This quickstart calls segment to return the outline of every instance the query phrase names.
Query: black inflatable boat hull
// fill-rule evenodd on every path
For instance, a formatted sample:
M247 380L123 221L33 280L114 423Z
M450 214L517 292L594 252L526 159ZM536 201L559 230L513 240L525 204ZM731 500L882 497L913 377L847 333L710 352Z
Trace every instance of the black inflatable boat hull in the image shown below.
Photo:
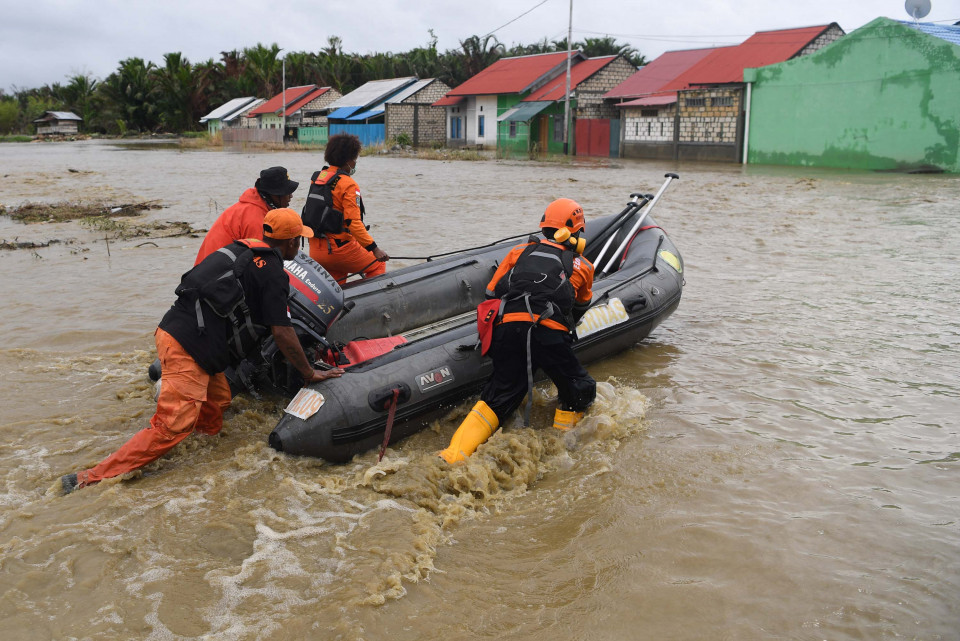
M384 440L388 414L387 404L396 388L399 400L389 442L397 441L424 428L433 419L479 391L492 370L492 363L473 348L477 341L475 309L497 264L517 242L511 242L444 261L432 276L413 268L363 283L358 289L345 288L345 299L359 301L339 330L336 324L329 334L340 337L375 337L394 330L401 334L419 323L404 317L409 313L425 324L433 321L443 303L451 319L442 328L411 334L412 340L383 355L348 369L342 377L311 386L309 393L321 406L304 419L288 412L300 410L291 403L270 436L270 446L289 454L319 457L334 463L348 462L354 455L379 447ZM653 220L647 218L618 270L602 277L598 272L594 287L594 305L580 326L585 336L573 344L580 361L588 363L623 352L644 339L679 306L683 285L682 260L675 246ZM626 237L630 226L625 226L614 244ZM357 327L347 327L356 319ZM445 281L440 287L434 279ZM602 227L602 218L594 226Z

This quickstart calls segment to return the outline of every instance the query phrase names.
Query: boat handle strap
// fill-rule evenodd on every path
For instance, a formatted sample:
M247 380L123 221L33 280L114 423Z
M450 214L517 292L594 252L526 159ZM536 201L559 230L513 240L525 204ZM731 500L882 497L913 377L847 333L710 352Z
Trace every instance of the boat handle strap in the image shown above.
M379 451L378 462L382 461L384 455L389 442L395 417L400 391L399 387L392 390L392 396L387 405L388 410L388 414L385 431L384 440Z

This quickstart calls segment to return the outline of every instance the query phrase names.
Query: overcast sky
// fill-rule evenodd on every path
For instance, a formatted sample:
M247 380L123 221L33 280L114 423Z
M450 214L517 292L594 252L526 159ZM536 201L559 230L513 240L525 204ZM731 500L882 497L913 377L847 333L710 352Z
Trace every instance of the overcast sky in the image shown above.
M35 0L31 2L5 2L0 17L0 89L29 88L64 81L72 75L86 73L102 80L126 57L140 57L162 65L164 53L180 51L193 63L220 57L220 52L274 42L287 51L319 51L333 34L341 38L346 53L401 52L429 43L429 29L437 35L439 51L458 47L459 39L492 33L506 45L565 38L568 26L570 0L359 0L354 2L307 0L225 0L216 3L203 0ZM651 60L665 51L740 43L756 31L837 23L848 33L879 16L908 20L903 0L658 0L573 0L573 40L610 35L635 48ZM960 20L960 0L930 0L933 8L923 21L951 24Z

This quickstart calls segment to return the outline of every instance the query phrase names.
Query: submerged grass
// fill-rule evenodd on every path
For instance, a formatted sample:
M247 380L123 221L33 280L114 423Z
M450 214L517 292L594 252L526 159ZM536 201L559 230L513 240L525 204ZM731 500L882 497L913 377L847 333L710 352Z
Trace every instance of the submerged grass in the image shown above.
M56 203L26 203L18 207L8 210L0 205L0 215L8 215L11 219L25 223L52 222L60 222L79 219L83 220L104 219L109 220L115 217L136 216L147 210L160 209L164 206L155 201L148 201L137 203L114 205L99 203L60 202Z

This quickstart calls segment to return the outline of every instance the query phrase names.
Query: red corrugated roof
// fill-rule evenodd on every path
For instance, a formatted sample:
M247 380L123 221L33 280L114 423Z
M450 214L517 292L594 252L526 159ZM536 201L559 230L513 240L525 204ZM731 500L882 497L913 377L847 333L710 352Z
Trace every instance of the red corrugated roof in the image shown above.
M448 96L503 94L521 93L565 63L567 52L554 53L506 58L502 58L449 92ZM582 54L574 51L573 55L582 59Z
M604 95L605 99L614 99L633 98L653 93L659 90L682 73L697 63L715 49L709 48L666 52L648 64L641 68L628 79Z
M571 74L571 90L575 88L582 82L586 80L614 60L617 56L612 55L586 59L580 62L572 61ZM566 83L565 67L560 74L553 78L540 88L524 99L525 102L540 101L556 101L563 100Z
M704 84L738 83L743 81L743 69L764 66L785 61L793 57L832 25L824 25L792 29L758 32L739 45L719 48L686 50L667 52L639 70L627 80L606 94L603 98L626 99L637 98L663 92L673 92Z
M761 67L789 60L832 25L822 25L812 27L760 32L756 33L738 46L717 49L663 87L664 90L680 90L703 84L743 83L743 69Z
M284 105L283 101L285 96L287 108L284 115L289 116L296 112L305 104L327 92L331 88L312 85L292 87L287 88L285 94L281 92L249 113L248 116L272 114L279 114Z
M432 106L450 106L455 105L465 100L465 96L454 96L446 95L434 103L432 103Z
M644 107L661 106L673 104L677 102L677 95L675 92L667 94L648 96L616 104L616 107Z

